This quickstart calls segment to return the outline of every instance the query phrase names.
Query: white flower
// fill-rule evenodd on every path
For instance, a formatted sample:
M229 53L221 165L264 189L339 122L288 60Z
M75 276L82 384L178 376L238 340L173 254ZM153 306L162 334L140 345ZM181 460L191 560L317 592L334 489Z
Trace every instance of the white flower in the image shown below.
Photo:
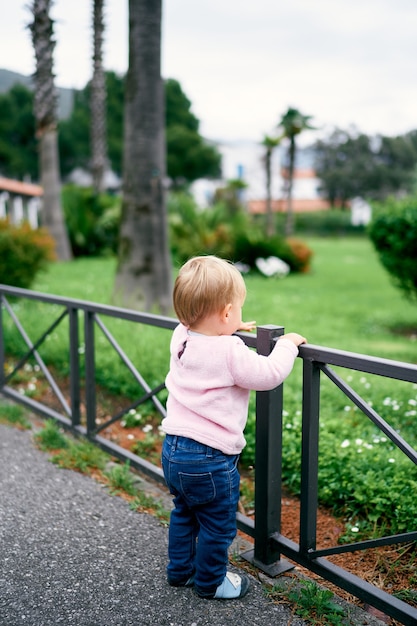
M142 430L143 430L144 433L147 433L152 431L152 425L150 424L148 424L144 426Z
M363 441L361 438L357 438L355 441L355 444L359 446L362 445Z
M388 461L390 463L395 463L395 459L393 458L389 458Z
M409 404L412 406L417 406L417 401L413 399L411 399L408 401L408 405Z
M359 532L359 528L358 526L354 526L351 528L351 532L355 533Z
M274 256L271 256L265 259L263 258L259 258L255 260L256 266L260 272L264 275L269 277L272 276L284 277L290 272L290 268L288 264L279 258Z
M386 397L383 401L383 405L388 406L391 404L391 399L390 397Z
M341 443L341 447L344 448L349 447L350 445L350 441L347 439L346 439Z

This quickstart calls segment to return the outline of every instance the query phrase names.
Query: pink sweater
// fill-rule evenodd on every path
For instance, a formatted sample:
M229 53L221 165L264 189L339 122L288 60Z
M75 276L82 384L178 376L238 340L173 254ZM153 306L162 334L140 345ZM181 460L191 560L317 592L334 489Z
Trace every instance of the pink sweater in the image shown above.
M288 339L280 339L269 356L262 356L247 347L238 336L210 336L190 334L181 323L174 331L171 342L170 370L166 379L166 385L169 392L167 404L167 415L162 422L162 428L166 433L190 438L231 455L240 454L246 443L243 433L246 424L250 390L270 390L281 384L290 373L299 349Z

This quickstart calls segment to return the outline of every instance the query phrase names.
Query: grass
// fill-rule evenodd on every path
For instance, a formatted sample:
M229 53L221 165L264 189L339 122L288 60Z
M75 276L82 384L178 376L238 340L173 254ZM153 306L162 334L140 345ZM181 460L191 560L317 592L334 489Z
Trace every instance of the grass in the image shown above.
M16 427L22 430L31 430L31 425L28 419L27 419L25 410L21 406L17 404L10 404L4 401L0 401L0 423Z
M417 351L416 339L412 340L400 331L409 328L417 330L417 307L403 298L399 291L392 285L388 275L380 264L370 241L366 237L332 238L310 238L305 240L314 252L311 272L307 274L293 274L285 279L267 279L255 274L246 277L248 293L243 313L247 319L256 319L258 324L276 324L305 335L310 343L403 361L415 362ZM38 291L97 302L111 304L116 262L113 258L95 259L76 259L70 263L58 263L51 265L47 271L39 276L33 288Z

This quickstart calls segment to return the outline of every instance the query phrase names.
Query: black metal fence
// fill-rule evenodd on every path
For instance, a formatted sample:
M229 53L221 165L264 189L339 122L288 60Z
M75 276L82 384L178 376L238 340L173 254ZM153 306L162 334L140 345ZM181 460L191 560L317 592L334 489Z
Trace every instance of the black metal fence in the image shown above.
M101 435L102 431L130 411L149 401L153 402L155 409L163 416L166 410L157 395L164 389L164 371L157 386L151 387L120 346L104 322L103 318L114 318L172 331L177 322L170 318L29 291L0 285L0 392L5 396L46 417L52 418L78 435L85 436L115 457L129 461L131 466L160 482L164 482L161 469ZM409 626L417 624L417 610L405 602L335 565L325 557L333 555L417 540L417 531L320 549L316 547L317 532L320 394L322 373L331 381L417 466L417 451L405 440L333 370L332 366L417 384L417 366L409 364L310 345L301 346L299 355L303 362L303 396L300 518L299 545L281 534L281 491L283 386L271 391L256 393L256 442L255 521L237 512L238 527L254 539L254 549L242 556L270 575L275 576L291 568L293 564L282 559L283 555ZM96 374L96 329L101 331L108 343L136 381L142 397L101 423L97 421ZM68 320L69 399L51 373L51 365L44 362L39 350L63 320ZM12 384L16 374L31 360L35 360L46 379L59 405L59 410L22 394ZM36 338L30 338L19 318L17 303L23 300L34 300L51 306L54 318ZM278 336L284 332L282 327L260 326L256 335L245 333L239 334L247 345L265 355L269 354ZM6 367L6 329L13 325L25 345L25 352L11 369ZM81 329L83 333L83 350L79 350Z

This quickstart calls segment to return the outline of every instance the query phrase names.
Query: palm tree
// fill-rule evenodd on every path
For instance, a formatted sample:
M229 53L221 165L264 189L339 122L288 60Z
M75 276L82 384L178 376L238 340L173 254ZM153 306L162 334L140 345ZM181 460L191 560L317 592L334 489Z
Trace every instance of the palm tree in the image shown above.
M94 0L93 7L93 35L94 39L93 48L93 75L91 83L91 99L90 103L91 115L91 168L93 180L93 187L98 194L104 190L104 178L107 159L106 120L106 89L102 49L103 45L104 21L103 11L104 5L104 0Z
M282 137L272 137L265 135L261 145L265 148L264 160L266 179L266 236L271 237L275 234L275 230L272 207L272 194L271 190L272 174L272 157L274 149L280 144Z
M49 16L51 0L34 0L31 9L33 16L33 21L29 26L31 32L36 61L36 70L34 76L35 87L34 106L36 122L36 132L39 143L39 151L41 182L43 189L42 223L48 230L55 241L57 257L61 260L70 260L71 252L63 215L61 201L61 186L60 182L56 107L57 101L57 93L54 82L53 67L53 53L55 45L53 38L53 22Z
M292 202L292 196L294 172L296 153L296 136L306 129L314 129L309 123L312 116L306 116L302 114L296 109L292 108L288 108L287 112L283 115L277 127L282 127L283 131L283 136L289 140L288 154L286 171L287 187L287 216L285 228L285 233L287 237L293 234L294 226L294 220Z
M123 201L118 253L118 265L114 289L115 302L129 307L148 311L155 307L164 314L171 310L171 263L168 244L166 200L164 187L166 158L164 124L164 88L160 68L162 0L129 0L129 65L126 79L123 169Z

